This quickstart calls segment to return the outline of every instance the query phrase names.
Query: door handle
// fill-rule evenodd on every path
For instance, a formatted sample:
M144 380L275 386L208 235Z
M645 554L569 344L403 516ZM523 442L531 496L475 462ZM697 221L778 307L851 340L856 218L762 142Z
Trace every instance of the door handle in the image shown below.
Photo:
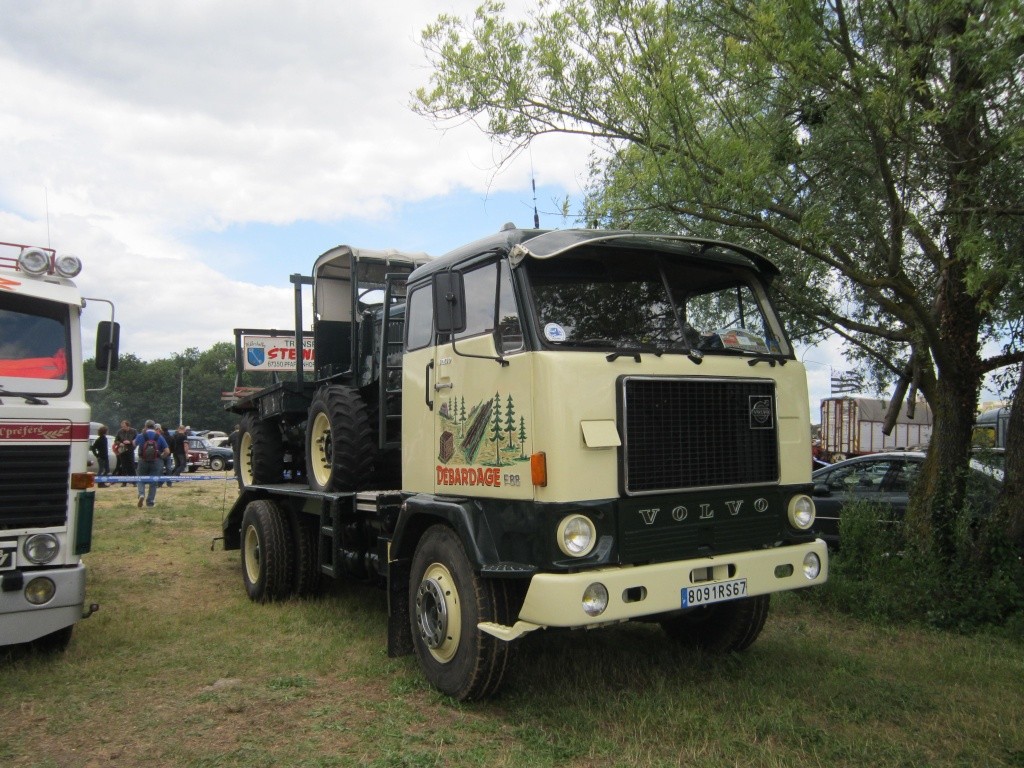
M443 383L437 383L433 386L435 391L439 391L453 388L453 385L451 381Z
M431 412L433 409L433 401L430 396L431 392L430 381L431 383L431 371L435 365L432 359L426 364L425 377L426 382L425 393L425 401L428 408Z

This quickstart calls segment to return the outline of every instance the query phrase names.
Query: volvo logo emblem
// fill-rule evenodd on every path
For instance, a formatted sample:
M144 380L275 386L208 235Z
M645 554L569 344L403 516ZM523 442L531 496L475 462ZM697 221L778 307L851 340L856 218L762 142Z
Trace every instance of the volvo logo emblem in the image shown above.
M774 426L773 421L773 416L772 399L768 396L751 396L749 400L750 429L770 429Z

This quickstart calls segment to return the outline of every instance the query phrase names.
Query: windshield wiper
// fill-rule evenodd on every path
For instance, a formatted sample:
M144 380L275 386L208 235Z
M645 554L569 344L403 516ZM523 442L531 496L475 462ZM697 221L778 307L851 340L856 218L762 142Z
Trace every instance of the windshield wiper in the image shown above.
M8 391L0 385L0 395L14 396L21 397L25 400L26 403L36 405L47 405L48 402L28 393L23 393Z

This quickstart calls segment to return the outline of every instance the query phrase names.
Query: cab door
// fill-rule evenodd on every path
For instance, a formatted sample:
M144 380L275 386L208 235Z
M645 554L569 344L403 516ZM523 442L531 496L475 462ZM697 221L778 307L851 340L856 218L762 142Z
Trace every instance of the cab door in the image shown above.
M424 451L427 432L432 435L429 455L433 461L431 490L437 494L520 499L533 497L530 469L533 425L531 358L526 352L507 260L492 260L462 269L448 285L458 284L460 330L435 336L432 356L412 349L406 355L411 386L422 385L423 397L403 398L403 424L407 424L404 403L421 410L416 452ZM427 480L422 467L410 469L419 484ZM413 451L403 444L403 472L411 458ZM432 429L426 429L425 419L432 420ZM424 463L426 454L416 460Z

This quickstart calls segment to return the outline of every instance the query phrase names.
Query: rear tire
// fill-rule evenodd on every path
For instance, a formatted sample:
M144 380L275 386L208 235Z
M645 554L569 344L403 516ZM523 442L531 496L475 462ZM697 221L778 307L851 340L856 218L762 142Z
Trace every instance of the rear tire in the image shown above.
M312 489L320 491L351 491L368 487L371 483L377 448L370 425L367 407L357 391L343 386L328 386L317 392L311 403L308 420L306 453L307 479Z
M294 546L294 593L300 597L314 596L320 592L321 578L318 555L318 524L316 518L308 514L292 513L291 518Z
M255 413L246 413L240 421L239 459L239 483L242 488L256 484L270 484L283 482L284 470L284 453L283 438L276 422L259 419Z
M668 636L677 642L702 649L711 653L722 654L746 650L757 639L765 624L769 609L770 595L762 595L746 598L699 607L680 615L661 620L660 624Z
M241 553L245 588L250 599L257 602L268 602L288 597L292 593L294 544L291 525L285 514L272 501L258 500L248 503L243 514L241 534Z
M478 622L492 621L509 624L509 596L505 581L483 579L474 572L460 540L453 530L443 525L436 525L427 530L417 546L412 562L409 586L410 621L415 651L422 669L429 682L444 693L462 701L486 698L496 692L503 681L511 656L511 645L478 629Z

